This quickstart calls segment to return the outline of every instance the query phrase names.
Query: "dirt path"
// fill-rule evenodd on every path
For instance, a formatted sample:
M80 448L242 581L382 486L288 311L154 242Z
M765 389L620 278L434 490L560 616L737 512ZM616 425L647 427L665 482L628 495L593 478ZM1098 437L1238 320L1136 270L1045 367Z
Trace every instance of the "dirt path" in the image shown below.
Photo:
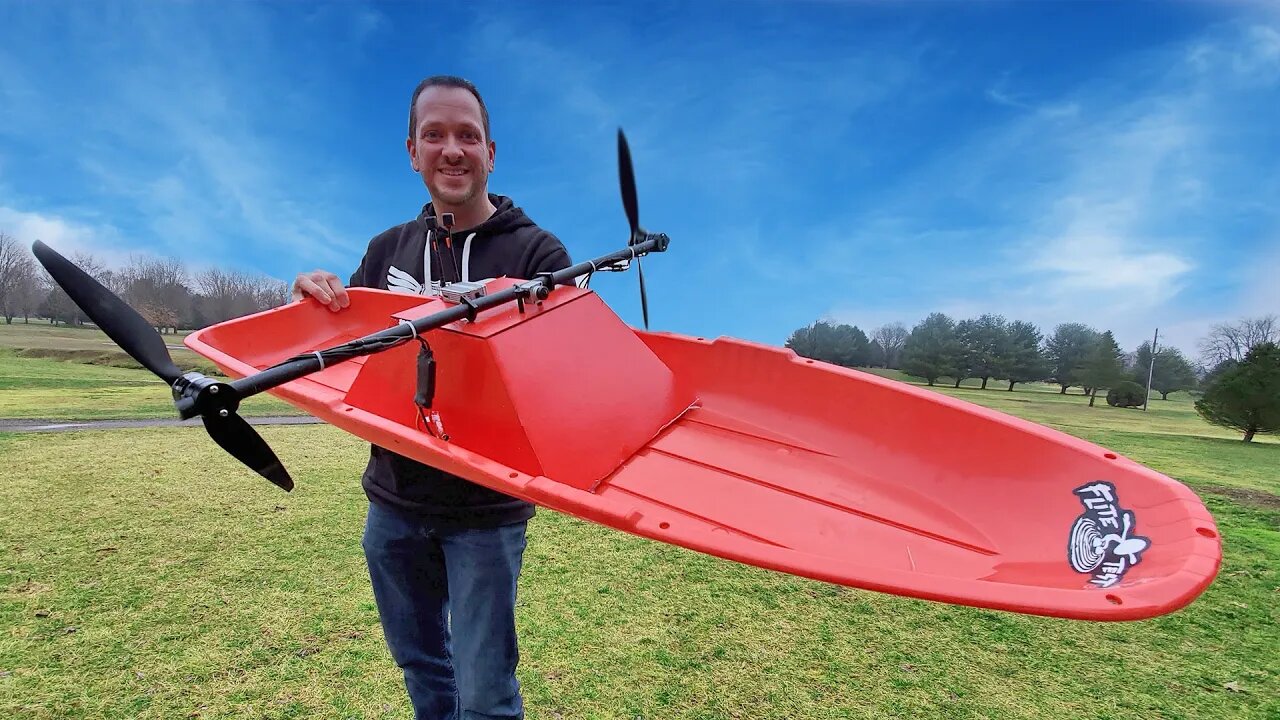
M60 420L0 418L0 432L61 432L65 431L140 428L165 427L201 426L199 417L184 421L176 419L98 420L70 421ZM274 425L315 424L323 422L312 416L266 416L244 418L252 425Z

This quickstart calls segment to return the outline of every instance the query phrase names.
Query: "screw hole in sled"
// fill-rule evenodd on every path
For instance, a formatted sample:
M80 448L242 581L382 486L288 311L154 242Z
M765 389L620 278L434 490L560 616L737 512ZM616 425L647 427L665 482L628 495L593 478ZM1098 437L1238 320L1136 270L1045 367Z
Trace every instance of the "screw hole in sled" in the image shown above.
M518 477L518 473L516 472L512 472L510 473L509 474L509 478L514 479Z
M1117 459L1118 456L1114 453L1108 452L1104 454L1105 458L1113 460Z
M667 522L663 522L659 524L659 528L664 530L669 528L670 524Z
M1197 533L1204 537L1211 538L1217 538L1217 533L1211 529L1202 527L1197 529Z
M1113 604L1118 605L1122 605L1122 600L1119 596L1112 594L1106 595L1106 599Z

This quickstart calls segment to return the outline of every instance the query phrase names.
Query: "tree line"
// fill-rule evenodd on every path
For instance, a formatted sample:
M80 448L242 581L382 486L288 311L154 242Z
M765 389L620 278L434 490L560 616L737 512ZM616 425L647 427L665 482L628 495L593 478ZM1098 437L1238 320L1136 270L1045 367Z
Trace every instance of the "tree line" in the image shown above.
M191 272L177 259L142 256L132 257L125 267L111 268L91 253L77 252L70 255L70 260L129 304L150 324L161 332L198 329L230 319L279 306L289 300L288 283L265 276L215 267ZM47 319L50 323L83 324L89 320L35 259L28 248L6 233L0 232L0 313L8 325L17 317L28 323L33 318Z
M1035 324L990 313L959 321L935 311L907 331L900 322L877 327L869 336L855 325L819 321L793 332L784 344L801 356L849 367L886 367L923 379L931 386L945 377L957 387L967 379L979 379L984 390L992 379L1006 384L1009 392L1019 383L1044 382L1058 385L1062 394L1078 386L1093 407L1100 390L1110 406L1141 407L1147 402L1147 381L1163 401L1178 390L1198 391L1197 412L1212 422L1241 430L1247 442L1256 433L1280 430L1280 356L1274 349L1280 342L1280 324L1274 315L1215 325L1200 342L1200 362L1194 362L1176 348L1157 346L1153 363L1151 342L1147 341L1128 354L1119 347L1112 332L1076 322L1058 324L1047 337Z
M933 384L946 377L957 387L967 379L979 379L984 390L992 379L1006 384L1009 392L1019 383L1046 382L1059 385L1061 394L1079 386L1093 407L1100 389L1111 406L1141 406L1147 401L1146 384L1150 372L1151 389L1163 399L1178 390L1199 390L1196 410L1209 421L1240 430L1248 442L1256 433L1280 431L1280 320L1271 315L1215 325L1200 342L1201 360L1195 364L1174 347L1158 347L1152 364L1151 342L1144 342L1130 354L1122 351L1110 330L1100 332L1084 323L1062 323L1046 338L1035 324L990 313L958 321L935 311L909 330L900 322L881 325L869 335L856 326L820 321L794 331L785 344L799 355L847 367L895 368ZM73 253L70 260L131 305L158 331L192 330L281 305L289 301L288 283L273 278L214 267L191 273L175 258L133 257L125 267L109 268L91 253ZM5 320L43 318L52 323L83 324L88 320L22 244L0 231L0 313Z

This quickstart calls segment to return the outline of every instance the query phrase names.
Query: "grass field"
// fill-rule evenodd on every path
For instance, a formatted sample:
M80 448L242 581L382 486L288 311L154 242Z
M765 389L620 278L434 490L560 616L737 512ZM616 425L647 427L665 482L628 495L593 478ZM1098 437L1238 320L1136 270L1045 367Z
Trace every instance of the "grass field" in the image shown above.
M713 718L1280 718L1280 445L1272 439L1250 445L1197 419L1186 396L1152 402L1152 412L1115 409L1045 387L1021 387L1016 391L937 388L944 392L1065 430L1118 451L1183 481L1200 493L1217 520L1227 552L1219 577L1199 600L1177 613L1143 622L1110 624L1072 622L936 604L831 586L743 566L629 536L544 510L532 522L519 611L522 678L530 720ZM238 466L194 428L76 432L63 434L0 434L0 638L0 718L408 718L401 680L383 644L358 542L365 505L357 480L368 450L362 442L324 425L261 429L299 483L288 495ZM63 363L70 374L117 370Z
M141 367L102 332L91 326L52 325L42 320L23 323L0 325L0 348L29 353L32 357L50 357L54 359L66 359L127 368ZM215 370L212 364L183 345L184 333L162 335L176 364L185 369L197 369L208 374Z
M91 328L75 328L37 323L0 325L0 418L36 418L54 420L176 418L171 397L162 382L124 353L101 331ZM182 335L164 335L176 364L181 368L216 375L218 370L208 361L182 346ZM284 402L264 394L247 400L240 413L246 416L303 414Z

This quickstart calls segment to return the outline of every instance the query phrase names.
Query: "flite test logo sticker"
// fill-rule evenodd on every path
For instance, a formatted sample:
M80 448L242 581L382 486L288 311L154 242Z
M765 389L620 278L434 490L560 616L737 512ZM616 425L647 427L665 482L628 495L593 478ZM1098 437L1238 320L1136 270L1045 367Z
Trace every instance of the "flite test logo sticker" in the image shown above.
M1151 544L1148 538L1132 534L1136 524L1133 512L1122 508L1114 484L1099 481L1076 488L1074 493L1085 509L1073 525L1068 546L1069 563L1078 573L1092 574L1090 583L1100 588L1109 588L1119 582L1128 570L1138 563Z

